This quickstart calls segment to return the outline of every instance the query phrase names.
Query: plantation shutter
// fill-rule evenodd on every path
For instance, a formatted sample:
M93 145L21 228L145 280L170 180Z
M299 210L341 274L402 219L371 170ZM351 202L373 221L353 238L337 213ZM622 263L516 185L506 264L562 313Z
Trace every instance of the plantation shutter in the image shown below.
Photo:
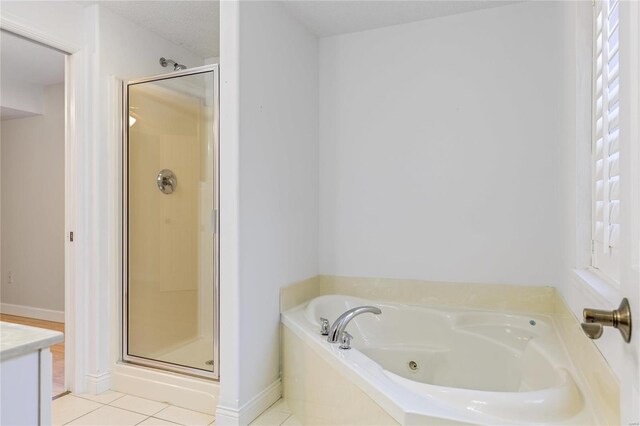
M615 278L616 270L605 271L616 266L612 258L619 247L620 232L619 147L619 0L595 1L594 8L594 52L593 137L593 196L593 221L594 267L602 269Z

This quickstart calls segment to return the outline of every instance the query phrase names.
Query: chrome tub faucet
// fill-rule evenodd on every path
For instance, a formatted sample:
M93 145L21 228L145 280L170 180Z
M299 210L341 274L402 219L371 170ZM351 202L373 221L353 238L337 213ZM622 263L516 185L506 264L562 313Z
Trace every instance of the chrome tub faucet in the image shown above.
M331 343L336 343L340 341L342 342L341 349L351 349L349 344L352 337L345 330L350 321L357 316L366 313L381 314L382 312L379 308L372 306L361 306L348 310L338 317L331 327L328 333L327 341Z

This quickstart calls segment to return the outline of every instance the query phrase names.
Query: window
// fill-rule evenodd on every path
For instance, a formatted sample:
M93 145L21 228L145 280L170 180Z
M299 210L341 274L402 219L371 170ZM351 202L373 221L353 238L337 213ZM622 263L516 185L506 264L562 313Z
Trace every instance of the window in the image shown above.
M592 214L592 266L612 281L618 283L620 279L620 239L619 136L619 0L596 0L594 4L593 85L592 107L593 111L592 150L593 209Z

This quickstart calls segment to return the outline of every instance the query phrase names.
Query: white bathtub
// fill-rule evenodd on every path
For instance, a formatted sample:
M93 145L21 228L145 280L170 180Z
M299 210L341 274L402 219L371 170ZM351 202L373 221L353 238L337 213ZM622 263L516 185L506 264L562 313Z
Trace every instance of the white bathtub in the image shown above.
M554 328L553 319L542 315L518 315L463 309L443 309L372 301L346 296L329 295L320 297L282 314L282 324L369 396L400 424L436 424L453 423L488 424L594 424L594 417L586 405L572 366ZM351 350L342 350L319 334L320 317L328 318L331 323L346 310L363 305L378 306L382 311L382 315L364 314L356 317L346 328L354 337Z

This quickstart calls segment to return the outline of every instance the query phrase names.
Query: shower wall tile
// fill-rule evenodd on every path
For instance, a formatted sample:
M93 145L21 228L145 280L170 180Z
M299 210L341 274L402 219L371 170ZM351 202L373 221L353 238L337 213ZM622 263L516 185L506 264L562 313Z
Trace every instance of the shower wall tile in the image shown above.
M207 134L204 130L207 112L200 99L183 93L163 81L134 85L129 91L130 113L136 120L129 128L128 161L128 281L128 349L130 354L147 358L157 359L195 341L202 335L212 335L213 306L203 300L212 300L213 264L212 240L206 224L210 221L213 188L207 162ZM159 170L171 169L177 177L177 185L174 192L168 195L159 190L156 179ZM202 357L202 362L213 358L213 349ZM187 360L170 360L179 364L187 364ZM199 359L197 364L188 364L194 367L201 368ZM194 85L201 80L189 80Z

